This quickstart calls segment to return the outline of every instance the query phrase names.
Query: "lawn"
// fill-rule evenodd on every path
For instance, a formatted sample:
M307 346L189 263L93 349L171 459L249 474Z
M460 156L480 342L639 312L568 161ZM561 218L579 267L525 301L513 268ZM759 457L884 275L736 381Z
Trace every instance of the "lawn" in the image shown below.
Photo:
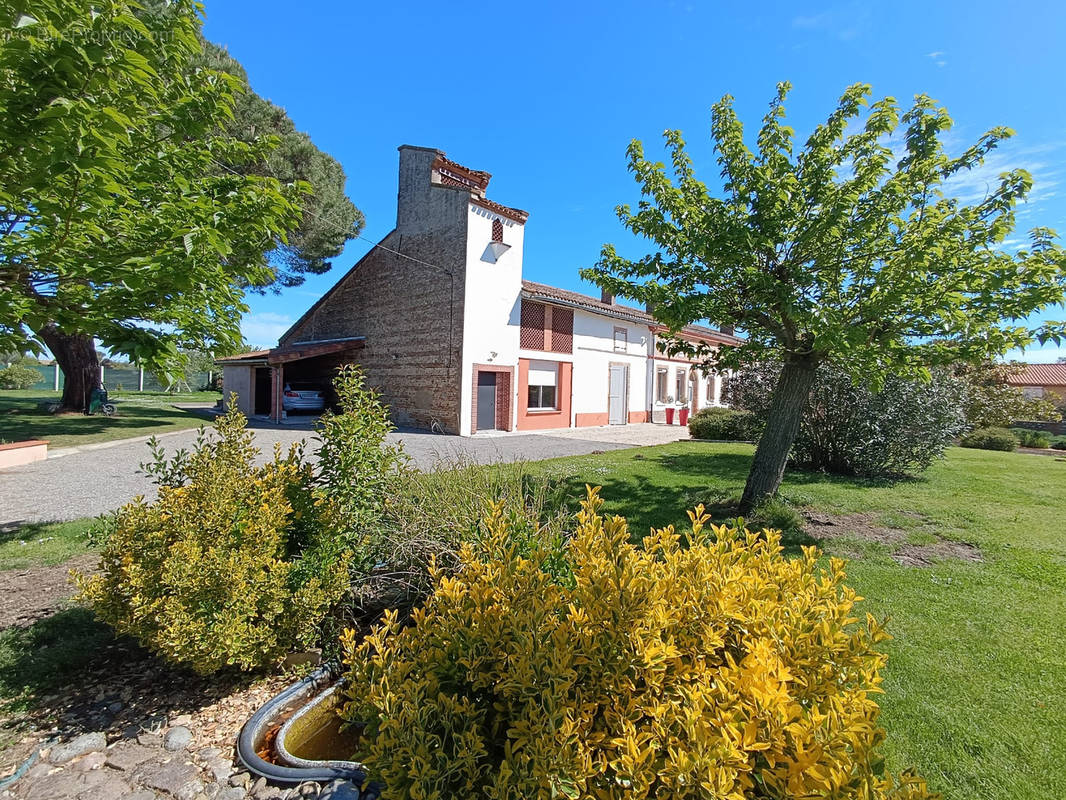
M1062 644L1066 606L1066 461L1046 456L953 449L921 479L888 484L797 472L788 474L781 494L794 505L823 518L862 520L873 530L895 531L895 542L859 534L823 540L825 551L849 558L849 582L866 598L860 608L886 620L894 638L884 645L890 657L884 673L883 723L890 733L885 749L891 770L915 766L949 800L1020 800L1066 796L1066 649ZM541 462L535 468L562 480L576 499L586 483L603 486L608 511L628 516L636 538L653 526L686 522L685 509L704 501L722 521L742 488L753 448L746 445L688 442ZM75 680L88 654L111 643L110 633L83 610L69 609L28 629L0 632L0 706L23 707L54 687ZM0 569L56 562L85 550L87 521L9 533L0 539ZM892 557L901 546L927 546L939 542L964 542L977 546L980 560L939 559L924 567L904 566Z
M849 558L849 581L866 599L861 607L887 622L894 639L885 645L890 657L884 673L883 723L889 732L886 752L891 770L914 766L950 800L1066 797L1066 647L1062 646L1066 608L1066 462L1044 456L954 449L922 479L889 484L790 472L781 490L786 500L824 515L856 515L879 528L898 529L904 543L927 544L941 539L976 544L984 561L943 560L924 567L903 566L890 556L895 547L860 537L826 539L825 551ZM570 483L576 493L585 484L602 485L607 511L627 515L637 536L654 526L687 521L683 510L700 501L715 508L720 521L730 500L740 495L752 451L751 446L691 442L544 462L542 469Z
M115 417L74 415L54 416L39 408L39 404L58 401L59 393L37 390L0 390L0 441L17 441L35 438L48 440L52 449L194 428L206 422L203 417L173 407L173 403L214 403L219 397L218 392L194 392L177 394L157 393L111 393L110 397L116 402L117 412Z
M80 519L69 522L38 524L28 524L6 530L0 529L0 571L39 566L52 566L64 563L70 559L87 551L89 547L88 533L95 523L93 519Z

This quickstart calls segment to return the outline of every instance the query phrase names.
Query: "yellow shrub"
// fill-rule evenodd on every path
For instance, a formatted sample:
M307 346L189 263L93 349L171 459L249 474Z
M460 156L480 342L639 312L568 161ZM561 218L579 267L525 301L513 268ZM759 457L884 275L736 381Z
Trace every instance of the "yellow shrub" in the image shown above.
M404 626L392 615L358 646L351 630L342 637L349 681L344 717L368 723L368 752L360 754L392 797L421 799L467 797L513 800L532 798L744 798L767 797L928 798L924 782L909 774L895 780L879 778L878 673L886 658L874 648L886 635L869 615L863 624L852 616L858 597L844 585L843 563L835 559L823 571L812 548L795 560L783 557L777 536L710 526L701 506L691 513L692 527L683 540L670 526L632 546L625 519L599 517L597 490L590 490L568 551L573 580L555 580L544 567L545 554L519 555L500 512L489 519L488 555L466 546L461 552L462 570L452 577L437 573L435 592Z
M327 541L334 513L328 498L313 493L313 473L295 448L285 456L276 448L272 463L254 466L256 451L242 415L233 411L216 423L216 439L202 438L192 454L180 453L171 464L158 463L150 472L163 476L157 501L149 505L140 498L121 509L112 520L102 555L101 572L91 577L77 576L82 600L91 605L99 617L162 656L206 674L230 665L249 670L273 663L295 648L315 644L319 623L346 590L347 556L332 552Z

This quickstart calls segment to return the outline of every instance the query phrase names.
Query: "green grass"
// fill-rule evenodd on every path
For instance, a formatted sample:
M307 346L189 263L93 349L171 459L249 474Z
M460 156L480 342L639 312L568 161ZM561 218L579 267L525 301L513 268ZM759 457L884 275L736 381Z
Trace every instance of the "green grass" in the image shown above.
M85 667L98 663L107 650L115 646L116 638L111 628L99 621L91 611L85 608L71 607L62 610L26 628L9 628L0 632L0 712L13 713L26 710L36 705L42 695L61 687L77 682Z
M47 439L52 449L194 428L206 423L205 418L173 407L174 402L215 402L220 394L213 392L194 392L178 394L154 393L112 393L111 398L116 401L117 411L115 417L74 415L53 416L39 408L39 404L58 401L59 393L34 390L1 390L0 395L0 441L18 441L30 439Z
M60 564L89 550L88 533L95 523L94 519L81 519L69 522L24 524L14 528L0 530L0 571L38 566L52 566Z
M941 561L925 568L905 567L890 559L891 547L855 539L825 541L825 550L849 556L848 581L866 598L860 609L886 619L894 639L884 645L890 659L884 673L883 722L889 733L885 750L891 770L914 766L950 800L1066 797L1066 535L1066 463L1047 457L954 448L921 479L890 483L790 472L781 491L791 503L829 514L868 512L877 524L903 529L914 543L928 543L940 537L979 545L985 562ZM725 520L741 491L753 451L751 446L692 442L544 462L540 468L581 492L585 483L602 486L608 512L626 515L638 537L654 526L686 523L685 508L705 501L718 521Z

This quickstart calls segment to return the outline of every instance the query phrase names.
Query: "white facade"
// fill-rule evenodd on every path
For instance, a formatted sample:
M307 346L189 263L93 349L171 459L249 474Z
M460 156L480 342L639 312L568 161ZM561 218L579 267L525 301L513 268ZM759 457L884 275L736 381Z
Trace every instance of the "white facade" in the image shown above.
M614 304L610 298L595 298L522 282L524 223L497 212L480 198L472 198L466 220L466 257L463 302L462 392L459 430L463 435L491 430L524 430L665 421L667 407L673 407L679 418L682 406L690 413L721 403L721 376L706 376L688 361L664 357L656 348L656 322L646 311ZM543 331L535 330L536 345L523 344L523 303L540 305ZM553 340L558 321L573 319L563 346ZM483 376L498 389L479 396ZM659 374L664 368L669 379L666 392L661 391ZM486 403L493 403L494 413L485 412ZM702 336L719 335L716 331L705 330ZM679 375L683 392L677 392Z
M463 361L462 376L474 375L474 364L517 366L519 346L519 322L524 232L524 225L502 216L471 202L467 218L466 277L464 290ZM460 431L471 431L473 381L464 381L461 398ZM508 249L497 255L491 246L494 220L503 226L503 243ZM510 389L512 396L512 426L517 397L517 385L512 381Z

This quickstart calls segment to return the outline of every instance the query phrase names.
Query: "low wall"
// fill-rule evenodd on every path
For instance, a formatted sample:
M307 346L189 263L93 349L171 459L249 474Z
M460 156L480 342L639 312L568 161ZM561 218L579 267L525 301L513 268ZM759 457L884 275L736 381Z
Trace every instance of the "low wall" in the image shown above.
M29 440L28 441L0 444L0 469L20 466L47 458L47 440Z

